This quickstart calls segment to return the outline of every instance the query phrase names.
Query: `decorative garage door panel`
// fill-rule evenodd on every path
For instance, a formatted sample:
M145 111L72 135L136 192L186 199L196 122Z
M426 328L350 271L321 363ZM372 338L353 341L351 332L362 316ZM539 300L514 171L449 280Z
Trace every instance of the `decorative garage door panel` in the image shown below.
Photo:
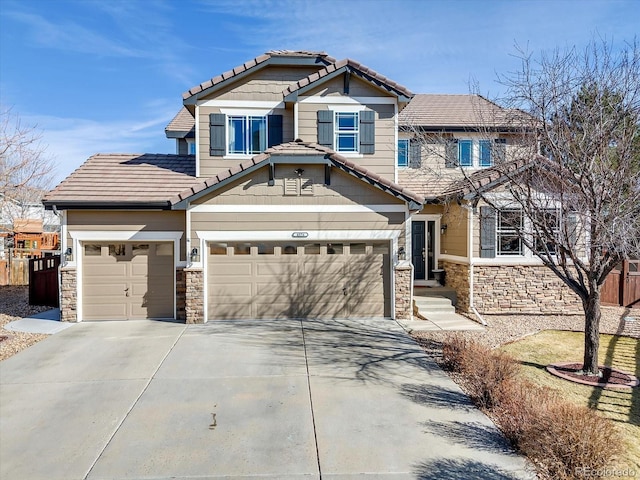
M381 317L390 315L389 260L389 243L318 243L288 242L236 243L210 243L208 262L208 319L279 318L310 318Z
M87 242L82 245L83 265L83 319L88 320L116 320L158 318L174 318L173 300L174 296L174 267L173 244L169 242Z

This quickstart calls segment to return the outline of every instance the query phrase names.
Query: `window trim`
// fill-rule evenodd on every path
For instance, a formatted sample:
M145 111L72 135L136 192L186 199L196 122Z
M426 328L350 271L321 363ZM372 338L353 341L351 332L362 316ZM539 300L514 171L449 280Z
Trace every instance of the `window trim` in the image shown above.
M339 153L344 154L356 154L360 153L360 111L334 111L334 150ZM354 145L353 149L342 150L339 145L339 141L342 135L345 136L353 136L354 140ZM341 130L339 127L339 118L349 116L354 119L354 125L353 129L345 129Z

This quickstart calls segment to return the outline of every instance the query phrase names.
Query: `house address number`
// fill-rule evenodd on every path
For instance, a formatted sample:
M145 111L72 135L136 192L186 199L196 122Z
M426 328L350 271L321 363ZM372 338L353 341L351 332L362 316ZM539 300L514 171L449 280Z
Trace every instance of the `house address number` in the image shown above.
M292 234L292 238L306 238L309 236L308 232L293 232Z

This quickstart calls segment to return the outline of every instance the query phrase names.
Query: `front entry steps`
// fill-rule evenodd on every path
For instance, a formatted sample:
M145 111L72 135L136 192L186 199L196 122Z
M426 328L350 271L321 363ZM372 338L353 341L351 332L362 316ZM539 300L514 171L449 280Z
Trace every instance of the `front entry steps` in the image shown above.
M453 305L451 291L443 292L438 292L439 289L420 289L414 296L414 317L416 320L399 322L408 333L415 331L482 331L486 328L476 322L456 313ZM453 291L453 301L455 301L455 291ZM446 295L441 295L441 293L446 293Z

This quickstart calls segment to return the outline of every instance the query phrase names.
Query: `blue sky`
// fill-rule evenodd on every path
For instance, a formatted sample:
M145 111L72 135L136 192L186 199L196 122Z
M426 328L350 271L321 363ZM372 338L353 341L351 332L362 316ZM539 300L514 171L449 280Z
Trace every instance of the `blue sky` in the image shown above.
M337 58L351 57L411 89L414 93L468 93L470 81L478 82L480 92L494 99L502 93L495 74L516 71L515 43L535 53L559 47L583 46L596 34L618 44L633 39L640 29L640 0L507 0L503 1L355 0L345 1L257 0L0 0L0 104L20 115L24 123L37 126L56 165L56 182L64 178L95 152L128 152L175 153L175 143L164 138L164 128L181 106L181 94L189 88L271 49L300 49L323 50Z

